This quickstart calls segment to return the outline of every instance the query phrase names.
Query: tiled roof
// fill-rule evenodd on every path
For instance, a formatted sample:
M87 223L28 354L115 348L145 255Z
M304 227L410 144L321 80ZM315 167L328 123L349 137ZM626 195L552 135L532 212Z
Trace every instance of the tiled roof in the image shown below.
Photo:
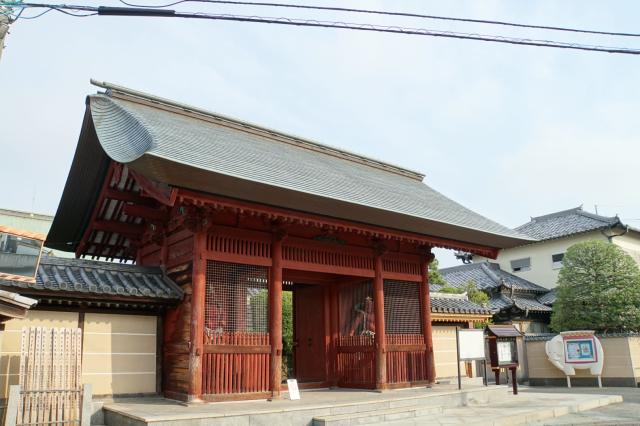
M551 307L541 303L532 295L525 295L519 294L511 297L503 293L499 293L492 296L489 302L489 308L494 312L498 312L510 308L514 306L520 310L534 312L551 312L552 308Z
M479 289L486 291L502 286L516 290L538 293L547 293L548 289L526 280L522 278L502 270L498 264L487 262L479 262L477 263L466 264L453 267L440 269L440 273L445 280L450 286L458 288L464 287L469 281L473 281Z
M618 225L623 225L617 216L611 217L602 216L584 211L580 207L533 218L528 222L516 228L517 231L538 240L545 240L559 238L575 234L591 231L609 228Z
M36 284L32 284L0 279L0 286L20 288L20 293L32 295L45 292L52 293L59 297L71 297L75 298L88 297L108 299L147 300L152 299L158 301L176 301L182 298L183 293L180 287L167 278L159 268L95 261L42 256L36 279Z
M491 311L488 309L469 301L466 295L449 294L439 293L433 293L430 295L431 305L431 311L434 313L444 313L469 314L490 315Z
M100 84L108 93L88 96L87 120L94 128L83 130L71 171L88 168L102 158L125 164L150 179L177 187L374 225L392 227L396 229L495 248L510 247L527 243L533 240L466 208L426 185L421 174L345 151L220 115L108 84ZM74 249L70 226L77 220L71 213L79 206L66 204L65 197L77 193L79 182L68 182L47 243L54 249L71 241L68 250ZM97 134L98 151L85 156L78 154L83 143L94 143Z
M542 295L538 297L538 301L543 304L549 306L554 304L556 300L556 289L554 288L547 293Z

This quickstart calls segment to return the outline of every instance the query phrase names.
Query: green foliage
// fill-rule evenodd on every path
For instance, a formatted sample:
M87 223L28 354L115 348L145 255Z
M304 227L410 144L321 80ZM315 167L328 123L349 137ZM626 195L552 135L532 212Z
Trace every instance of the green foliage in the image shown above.
M486 328L486 326L493 324L493 319L489 318L488 320L474 323L474 328L477 329L482 329Z
M293 316L292 295L292 291L282 291L282 329L283 351L283 365L282 369L283 377L288 377L289 364L293 353ZM251 325L251 331L257 332L266 331L261 329L264 325L268 323L267 317L268 313L268 292L265 288L250 298L250 303L252 315L250 323Z
M470 301L484 307L486 307L489 301L489 296L483 291L477 288L477 284L472 279L465 284L464 289L467 293L468 297Z
M447 284L445 284L442 288L437 291L441 293L456 294L460 294L464 292L464 290L458 288L452 287Z
M282 296L282 323L283 353L288 354L293 354L293 316L292 295L292 291L283 291Z
M602 332L613 331L640 331L640 271L635 261L616 245L600 241L587 241L571 246L564 255L562 268L559 274L556 300L551 320L551 327L557 331L584 329L591 329Z
M447 286L446 282L440 273L438 267L438 260L434 258L434 259L429 265L428 276L430 284L434 284L443 286Z

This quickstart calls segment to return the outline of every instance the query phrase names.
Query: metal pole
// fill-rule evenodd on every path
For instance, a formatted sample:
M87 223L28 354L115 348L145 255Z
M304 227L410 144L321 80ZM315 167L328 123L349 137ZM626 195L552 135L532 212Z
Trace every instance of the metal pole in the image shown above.
M457 363L458 383L458 389L461 390L461 377L460 362L460 358L459 337L459 327L456 326L456 343L457 359Z
M486 359L483 360L484 378L484 385L487 386L488 386L488 374L486 364Z

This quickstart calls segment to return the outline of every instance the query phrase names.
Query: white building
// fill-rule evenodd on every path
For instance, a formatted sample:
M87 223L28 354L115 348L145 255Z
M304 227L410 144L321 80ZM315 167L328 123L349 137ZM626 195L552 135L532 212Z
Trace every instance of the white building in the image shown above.
M533 243L500 251L496 261L502 270L515 274L527 280L550 289L556 286L559 272L564 254L569 247L576 243L589 240L597 240L608 241L619 246L640 264L640 231L622 223L619 217L606 217L584 211L581 207L571 209L533 218L528 222L516 228L518 232L539 240ZM473 256L474 263L482 261L487 259L479 256Z

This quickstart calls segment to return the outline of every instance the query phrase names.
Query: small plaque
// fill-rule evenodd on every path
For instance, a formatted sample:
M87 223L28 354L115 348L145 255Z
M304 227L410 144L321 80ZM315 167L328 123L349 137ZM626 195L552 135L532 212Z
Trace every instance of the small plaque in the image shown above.
M289 399L292 400L298 400L300 399L300 395L298 387L297 380L295 379L288 379L287 382L289 395Z

